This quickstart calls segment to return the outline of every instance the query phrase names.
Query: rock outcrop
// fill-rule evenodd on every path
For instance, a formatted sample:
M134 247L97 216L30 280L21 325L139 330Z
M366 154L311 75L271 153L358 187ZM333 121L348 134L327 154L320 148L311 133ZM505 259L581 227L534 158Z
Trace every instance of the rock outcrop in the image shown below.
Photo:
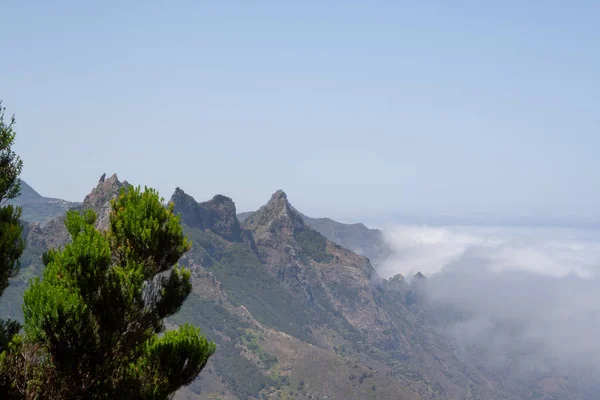
M118 179L117 174L114 174L110 177L99 181L97 185L85 198L81 207L82 210L91 209L95 211L97 215L96 228L103 230L109 229L109 218L111 207L110 201L114 198L116 198L122 188L131 186L126 181L122 182Z
M305 215L292 207L293 211L302 218L303 222L308 226L314 229L329 240L360 255L367 257L375 267L381 263L390 256L393 252L386 242L383 233L379 230L369 228L361 223L356 223L348 224L335 221L329 218L313 218ZM245 223L246 219L257 214L257 212L244 212L237 215L240 222ZM275 195L279 196L286 194L279 190Z
M221 195L215 195L211 200L199 203L181 189L177 187L170 201L174 203L174 211L182 216L182 222L190 227L205 230L209 230L224 238L225 240L233 242L242 242L242 231L241 226L236 216L236 208L234 202L228 197Z

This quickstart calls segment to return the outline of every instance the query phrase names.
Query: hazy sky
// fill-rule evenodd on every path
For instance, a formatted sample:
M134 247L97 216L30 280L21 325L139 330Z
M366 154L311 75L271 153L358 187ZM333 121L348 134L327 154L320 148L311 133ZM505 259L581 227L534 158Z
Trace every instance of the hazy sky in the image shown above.
M44 195L81 201L103 172L157 188L167 199L178 185L201 201L219 192L232 197L241 211L260 207L276 189L283 188L296 206L307 214L336 216L389 215L399 212L516 215L525 214L569 216L574 213L600 219L600 2L594 1L442 1L424 2L380 1L277 1L149 2L9 1L0 4L1 26L0 98L17 119L17 150L25 162L23 178Z

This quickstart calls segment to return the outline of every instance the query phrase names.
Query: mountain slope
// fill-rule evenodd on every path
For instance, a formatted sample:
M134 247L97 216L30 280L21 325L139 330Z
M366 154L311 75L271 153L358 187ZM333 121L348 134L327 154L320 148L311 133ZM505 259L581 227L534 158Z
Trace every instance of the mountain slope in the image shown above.
M39 200L43 198L43 197L24 181L20 180L21 189L21 193L18 197L17 200L23 201L23 202Z
M59 199L44 197L37 192L23 180L21 180L21 194L16 198L8 202L22 207L22 220L29 222L38 222L42 224L46 223L59 216L69 209L78 206L80 203L71 202Z
M363 223L346 224L338 222L328 218L311 218L301 214L304 221L308 225L319 232L329 240L368 258L375 267L392 254L392 251L384 240L383 234L380 230L367 228Z
M376 229L372 229L367 227L361 223L348 224L335 221L329 218L312 218L305 215L294 209L295 212L303 219L304 223L318 232L330 241L350 250L357 254L362 255L368 258L374 266L378 265L392 254L392 250L387 244L381 231ZM242 223L256 212L246 212L238 214L238 218Z
M344 398L385 398L418 399L414 391L383 374L373 374L367 366L352 362L357 367L347 367L351 359L337 352L337 346L352 349L354 344L346 338L358 335L358 331L339 312L331 300L328 288L324 286L310 263L330 261L335 257L326 251L327 246L336 246L306 226L291 208L283 192L277 192L264 208L237 230L234 202L222 195L199 204L178 188L171 199L194 245L182 262L194 272L194 294L174 321L180 323L194 318L219 345L206 376L216 373L222 380L223 388L199 389L201 393L220 390L238 398L262 395L278 398L292 392L295 398L323 397ZM323 370L314 368L317 364L324 367L331 376L323 382ZM179 395L189 398L196 389L192 386ZM231 231L240 232L239 237L249 236L249 240L239 240ZM216 217L222 224L213 224ZM222 230L222 226L236 228ZM228 322L214 323L222 319ZM238 365L246 365L241 371Z
M320 289L326 302L332 311L329 321L337 317L340 324L316 327L315 331L327 332L321 336L327 339L320 345L336 348L344 347L347 352L346 357L359 357L370 362L377 361L392 369L390 376L419 393L424 398L434 398L438 396L451 399L461 399L471 391L480 399L494 398L492 389L476 383L477 378L483 380L483 376L460 361L454 348L442 338L433 332L416 309L410 307L409 299L418 297L410 286L402 282L394 282L394 290L389 290L387 282L379 279L367 258L358 255L328 240L306 224L301 216L290 204L285 193L279 191L274 194L266 205L245 219L243 227L251 231L262 258L273 275L307 307L315 311L320 310L321 304L314 302L314 288Z

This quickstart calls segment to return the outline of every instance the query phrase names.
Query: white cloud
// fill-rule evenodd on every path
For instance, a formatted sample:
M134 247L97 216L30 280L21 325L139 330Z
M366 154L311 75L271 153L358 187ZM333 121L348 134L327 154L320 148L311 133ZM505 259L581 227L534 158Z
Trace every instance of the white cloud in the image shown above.
M512 370L540 370L594 365L600 368L600 249L600 232L589 230L516 228L430 227L401 226L387 231L386 238L397 254L381 265L379 272L385 278L399 272L409 277L419 270L428 276L427 299L432 315L439 317L439 327L456 339L463 349L479 347L481 360L489 366Z
M486 260L481 264L493 272L512 270L527 271L543 275L561 277L573 274L583 277L591 277L600 271L600 233L593 231L565 229L507 228L500 227L492 228L459 227L398 226L385 232L386 240L396 254L382 264L379 270L380 276L387 278L399 272L408 277L419 271L428 276L440 272L447 266L464 256L469 255Z

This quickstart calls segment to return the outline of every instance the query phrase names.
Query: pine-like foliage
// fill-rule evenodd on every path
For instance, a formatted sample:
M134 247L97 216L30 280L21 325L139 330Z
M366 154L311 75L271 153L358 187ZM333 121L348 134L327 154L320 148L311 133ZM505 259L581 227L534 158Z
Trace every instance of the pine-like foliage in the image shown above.
M13 116L8 124L4 120L4 114L5 110L0 100L0 297L8 285L10 278L15 276L19 269L19 259L24 249L24 240L22 239L23 227L20 222L21 208L5 204L7 200L13 199L20 194L20 182L19 177L22 167L22 162L12 149L16 134L13 129L15 121ZM10 340L20 330L20 325L16 322L10 320L6 321L0 320L0 356L5 351ZM2 379L0 375L0 388L2 385Z
M21 208L10 205L6 205L0 208L0 296L8 286L10 278L14 277L19 272L19 258L23 252L24 248L24 241L22 237L23 227L20 222ZM3 349L1 339L0 341L0 353Z
M187 325L176 330L164 332L163 319L177 312L191 291L190 271L175 264L190 247L172 205L165 208L156 191L147 188L143 191L138 187L122 191L113 201L108 233L94 229L96 214L92 211L67 213L65 224L73 240L62 249L49 251L44 257L45 267L42 278L33 280L24 297L25 334L13 340L13 353L4 364L20 373L13 386L12 397L50 399L167 399L181 386L189 384L200 372L216 348L200 334L200 329Z
M13 128L15 121L14 116L10 118L10 122L6 123L4 119L5 109L2 105L2 101L0 101L0 205L2 205L8 200L17 197L20 193L20 182L19 178L22 168L22 161L12 149L12 147L16 134Z

